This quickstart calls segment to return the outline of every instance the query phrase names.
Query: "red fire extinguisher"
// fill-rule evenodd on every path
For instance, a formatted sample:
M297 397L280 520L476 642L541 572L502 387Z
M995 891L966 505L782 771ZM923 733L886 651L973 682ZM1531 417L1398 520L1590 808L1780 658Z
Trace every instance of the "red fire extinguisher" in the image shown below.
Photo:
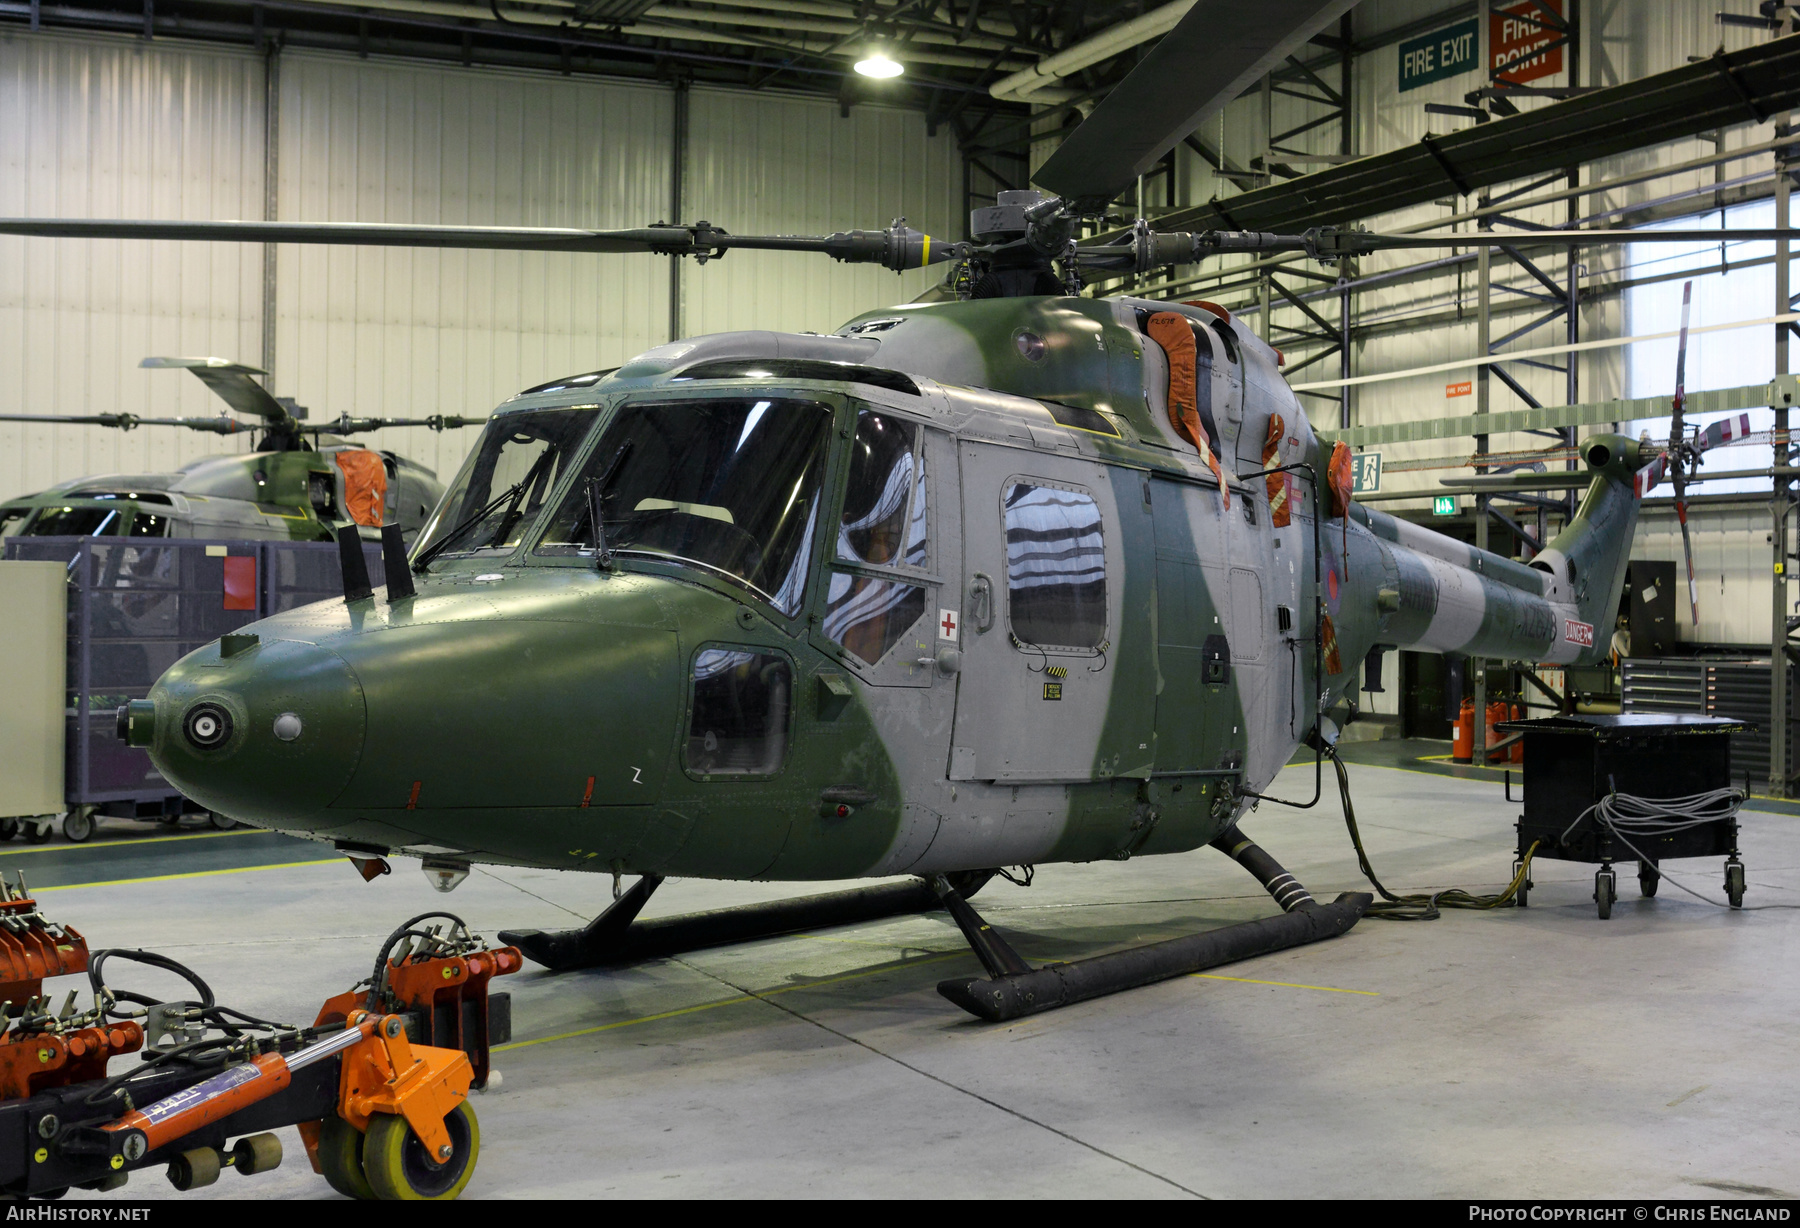
M1473 756L1474 705L1472 698L1463 698L1460 710L1453 727L1453 761L1460 763L1471 763Z
M1511 747L1511 762L1516 765L1522 765L1524 760L1523 743L1522 738ZM1517 721L1525 718L1525 710L1523 705L1516 704L1512 705L1512 720Z
M1507 706L1505 702L1497 700L1489 702L1486 709L1485 726L1484 761L1492 762L1491 751L1495 744L1501 740L1501 735L1495 727L1507 719Z

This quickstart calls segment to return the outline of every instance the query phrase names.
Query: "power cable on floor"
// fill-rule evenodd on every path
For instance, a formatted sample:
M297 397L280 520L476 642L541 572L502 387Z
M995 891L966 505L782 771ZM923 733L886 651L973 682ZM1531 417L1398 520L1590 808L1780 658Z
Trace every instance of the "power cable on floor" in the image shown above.
M1437 919L1444 908L1489 910L1512 904L1518 891L1528 878L1531 860L1538 846L1536 841L1528 848L1513 879L1502 892L1490 895L1477 895L1457 887L1430 893L1397 895L1388 890L1376 876L1362 842L1351 797L1347 770L1334 746L1327 746L1324 751L1332 761L1337 775L1345 821L1363 873L1382 899L1365 910L1365 917L1402 921L1421 921Z

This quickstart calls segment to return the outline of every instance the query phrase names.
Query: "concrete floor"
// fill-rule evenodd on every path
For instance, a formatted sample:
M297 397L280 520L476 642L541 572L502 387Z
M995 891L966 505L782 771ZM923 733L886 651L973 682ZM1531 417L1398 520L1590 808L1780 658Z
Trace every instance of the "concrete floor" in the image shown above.
M494 1057L504 1086L476 1098L484 1145L467 1197L935 1196L1322 1197L1793 1197L1800 1188L1800 969L1800 837L1789 814L1744 814L1750 909L1731 913L1665 887L1644 901L1628 871L1611 921L1595 918L1590 867L1540 861L1530 907L1410 924L1366 920L1343 938L1004 1025L977 1023L936 995L936 980L979 967L943 913L771 940L618 970L553 976L534 968L499 983L514 994L515 1042ZM310 1021L319 1002L363 976L384 933L413 912L444 905L481 930L578 924L609 899L609 879L548 872L478 871L450 897L434 893L410 861L371 885L321 848L254 831L147 842L116 829L92 845L0 849L0 866L26 869L49 915L79 928L94 946L147 946L195 966L227 1002L261 1015ZM1208 851L1122 863L1043 867L1029 890L996 881L975 902L1031 959L1063 959L1272 913L1274 907L1239 868ZM1363 764L1350 770L1360 819L1377 870L1394 889L1497 888L1509 875L1514 815L1497 781ZM1266 806L1243 826L1321 896L1362 887L1328 775L1326 801L1304 813ZM262 1178L228 1175L192 1197L333 1198L289 1130L287 1164ZM677 912L796 894L779 885L670 881L648 911ZM1720 896L1717 864L1690 861L1674 870L1707 895ZM122 1195L174 1196L158 1173L141 1173ZM1290 768L1276 791L1305 797L1311 768ZM1387 759L1422 752L1379 745Z

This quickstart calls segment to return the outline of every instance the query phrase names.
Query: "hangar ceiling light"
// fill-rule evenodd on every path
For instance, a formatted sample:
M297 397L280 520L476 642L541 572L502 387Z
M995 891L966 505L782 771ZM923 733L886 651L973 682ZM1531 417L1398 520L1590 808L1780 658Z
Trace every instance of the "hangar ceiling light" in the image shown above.
M875 78L893 78L902 75L905 71L903 65L890 57L884 49L879 47L872 47L866 50L864 58L855 62L854 67L856 72L862 75Z

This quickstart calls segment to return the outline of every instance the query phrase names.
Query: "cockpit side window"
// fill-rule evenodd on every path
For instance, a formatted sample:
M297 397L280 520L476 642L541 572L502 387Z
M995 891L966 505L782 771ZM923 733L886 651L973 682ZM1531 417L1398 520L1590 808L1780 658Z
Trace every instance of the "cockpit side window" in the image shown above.
M859 411L822 627L825 636L868 666L880 662L924 615L928 604L925 586L907 581L906 570L926 568L930 550L929 513L921 430L915 423L868 407Z
M1002 504L1007 560L1010 626L1015 640L1032 649L1090 651L1104 648L1106 625L1106 574L1102 515L1095 499L1085 491L1029 480L1016 480L1005 487Z
M167 515L154 513L140 509L132 518L128 536L140 538L167 537L169 532L169 519Z

